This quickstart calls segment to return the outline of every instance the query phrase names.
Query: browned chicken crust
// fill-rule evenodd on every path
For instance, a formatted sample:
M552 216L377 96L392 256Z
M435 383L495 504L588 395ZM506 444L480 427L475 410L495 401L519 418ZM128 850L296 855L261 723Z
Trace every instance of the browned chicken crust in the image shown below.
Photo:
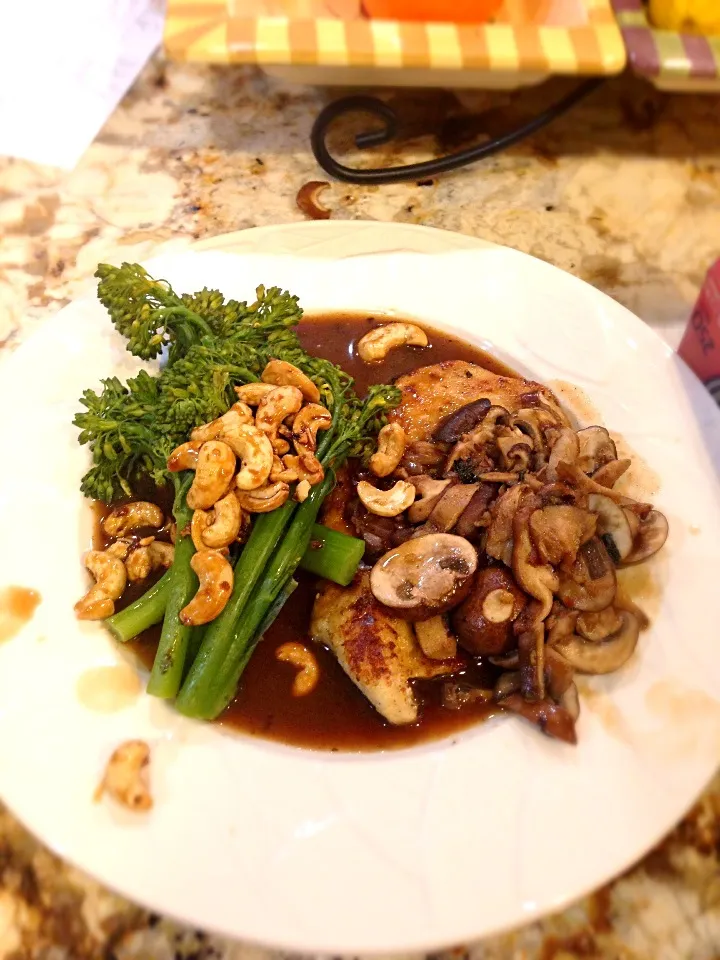
M409 680L417 678L429 679L459 669L456 661L432 661L423 654L410 623L390 616L374 598L369 588L369 573L359 575L350 587L344 588L327 582L323 584L314 605L311 623L311 637L331 648L345 672L384 717L392 724L411 723L418 719L418 706Z
M390 420L401 424L405 431L408 443L429 440L443 419L464 405L486 397L492 405L503 406L509 413L516 413L519 409L545 404L565 423L566 419L559 407L557 400L550 390L535 381L497 375L467 361L446 361L421 368L399 378L396 384L402 391L402 402L390 415Z

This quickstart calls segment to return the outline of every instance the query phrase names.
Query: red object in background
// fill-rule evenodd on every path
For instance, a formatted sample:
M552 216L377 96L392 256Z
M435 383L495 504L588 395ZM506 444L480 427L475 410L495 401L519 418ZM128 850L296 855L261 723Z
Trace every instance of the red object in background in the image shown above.
M445 0L363 0L363 7L368 17L375 19L383 19L407 21L423 21L469 23L483 23L496 14L502 6L503 0L453 0L449 3Z
M720 260L718 260L709 271L678 351L679 354L708 388L716 401L720 404Z

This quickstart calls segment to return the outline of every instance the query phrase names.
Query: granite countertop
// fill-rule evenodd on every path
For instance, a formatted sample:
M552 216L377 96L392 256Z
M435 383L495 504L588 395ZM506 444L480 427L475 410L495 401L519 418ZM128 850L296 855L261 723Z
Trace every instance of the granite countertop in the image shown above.
M68 175L20 161L0 161L0 348L11 351L38 322L71 299L101 259L140 259L161 241L182 246L196 239L253 226L304 219L294 200L301 184L321 177L308 149L309 127L327 96L313 89L290 89L247 69L176 66L153 62L116 111L78 167ZM450 229L516 247L566 269L604 290L651 323L669 343L676 346L707 267L717 255L720 238L720 143L717 136L720 97L667 97L627 77L608 84L573 112L531 141L475 167L439 180L368 189L333 182L323 196L334 218L410 222ZM562 913L510 935L446 952L447 960L471 955L474 960L716 960L720 955L720 778L716 778L683 823L645 860L611 884ZM268 960L267 951L221 940L153 915L117 897L51 854L0 807L0 958L56 960L170 960L174 958ZM523 119L554 92L546 88L517 94L399 92L396 105L404 120L403 160L421 159ZM383 160L399 159L398 144L386 146Z

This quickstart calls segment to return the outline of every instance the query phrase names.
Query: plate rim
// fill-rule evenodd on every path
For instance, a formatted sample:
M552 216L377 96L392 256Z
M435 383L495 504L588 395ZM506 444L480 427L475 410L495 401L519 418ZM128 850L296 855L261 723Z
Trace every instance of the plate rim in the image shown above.
M194 243L181 250L173 251L181 255L213 249L226 251L235 255L253 255L254 249L233 250L236 243L249 241L253 243L255 237L271 237L281 232L291 231L299 234L308 230L314 233L328 233L339 228L339 223L316 223L310 224L302 222L288 225L272 225L234 232ZM493 243L433 228L428 228L418 225L376 223L372 221L344 221L340 229L343 233L348 230L358 232L357 227L361 226L371 233L378 228L385 230L396 227L404 232L435 236L439 238L455 237L462 241L461 246L476 250L489 249L513 250ZM233 937L242 936L244 940L266 946L270 943L275 944L282 949L293 950L314 950L312 946L304 944L299 948L296 942L284 941L280 938L256 939L229 929L221 930L222 935ZM536 920L550 912L561 909L585 895L599 884L607 881L607 877L583 890L575 890L571 896L536 913L530 913L524 922L531 922ZM662 347L666 357L673 352L653 329L649 327L627 309L622 307L628 318L632 318L647 333L653 336ZM83 863L76 861L42 835L41 841L67 861L74 864L84 871L88 869ZM447 937L435 942L423 940L422 944L414 943L406 948L410 950L431 950L448 944ZM523 257L528 257L550 269L572 277L579 285L590 286L553 266L519 251L512 252ZM517 927L518 921L485 931L482 936L495 935ZM169 916L176 916L181 923L197 923L185 916L175 914L165 906L161 904L159 911ZM135 896L121 887L115 887L102 876L99 881L112 889L117 889L130 900ZM632 854L625 864L620 865L612 875L616 875L638 859L638 855ZM362 953L377 953L384 952L382 946L372 950L363 947ZM25 822L22 815L9 804L9 808L21 823ZM317 949L323 952L336 949L326 943ZM8 359L22 351L25 340L22 340L18 348ZM353 949L343 946L336 950L341 953L348 952ZM592 287L595 294L608 299L607 295ZM43 323L31 336L41 335ZM162 244L155 253L150 256L162 255ZM656 841L652 841L639 856L643 855ZM696 385L703 391L703 395L708 396L698 380ZM690 808L695 801L695 796L688 803L686 809ZM393 950L406 949L397 944L392 946ZM212 245L224 241L223 246ZM368 252L356 254L363 257ZM92 871L93 875L100 876L96 871ZM329 259L326 253L322 259ZM409 250L405 252L412 253L416 251ZM615 306L622 306L612 301ZM450 241L450 245L454 250L454 246ZM70 306L80 297L71 302ZM143 902L148 902L145 896Z

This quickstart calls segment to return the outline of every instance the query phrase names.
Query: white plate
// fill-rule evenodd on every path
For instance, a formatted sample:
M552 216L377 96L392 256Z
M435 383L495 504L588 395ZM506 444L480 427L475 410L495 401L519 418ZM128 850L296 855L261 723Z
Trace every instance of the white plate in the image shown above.
M77 489L86 461L70 423L82 389L113 373L126 376L133 366L101 309L92 299L75 302L51 320L0 367L2 473L0 477L1 582L31 585L42 593L42 605L23 632L0 648L0 792L13 811L51 847L119 891L158 910L229 935L298 950L349 952L423 949L491 934L560 907L624 869L662 836L684 812L712 773L720 755L720 659L717 654L720 501L712 462L720 457L720 419L708 395L661 341L629 312L591 287L533 258L449 234L382 224L331 223L250 231L233 242L241 255L187 252L170 255L150 266L183 291L214 285L233 297L250 297L257 282L282 285L299 294L306 308L402 312L494 348L541 380L568 379L580 385L590 402L660 476L653 498L670 520L671 536L643 588L654 621L631 664L617 675L592 681L592 698L584 698L577 749L549 740L517 718L499 719L429 746L375 755L324 755L246 738L182 719L167 706L133 690L128 663L98 625L76 623L71 606L86 584L79 559L92 523ZM91 799L106 758L116 745L133 736L150 741L155 809L148 815L132 815Z

